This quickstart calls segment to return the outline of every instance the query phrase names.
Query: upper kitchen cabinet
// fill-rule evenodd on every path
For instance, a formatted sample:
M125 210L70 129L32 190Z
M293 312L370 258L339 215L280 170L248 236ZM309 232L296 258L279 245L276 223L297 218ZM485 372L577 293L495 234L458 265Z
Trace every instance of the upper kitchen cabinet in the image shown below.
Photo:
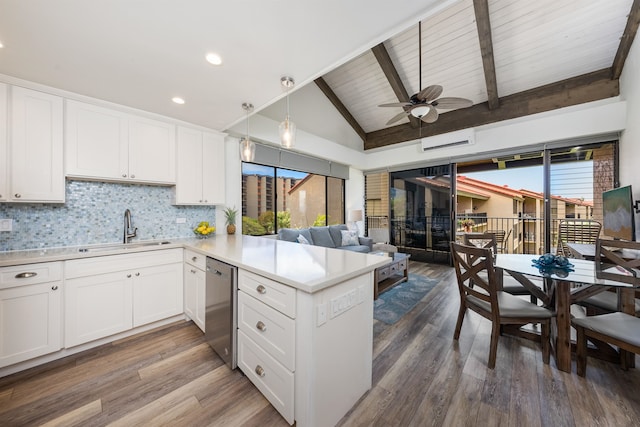
M8 125L7 113L8 91L6 84L0 83L0 202L7 200L8 194L8 168L9 164L7 147Z
M189 128L178 127L177 156L177 177L175 191L175 205L213 205L225 203L225 160L224 135L205 132Z
M63 101L61 97L14 86L10 88L10 119L8 147L10 155L8 168L9 172L8 192L5 200L11 202L65 202L65 187L63 163Z
M160 121L149 119L98 106L67 100L66 119L66 176L71 177L109 181L134 182L171 185L175 183L175 125Z

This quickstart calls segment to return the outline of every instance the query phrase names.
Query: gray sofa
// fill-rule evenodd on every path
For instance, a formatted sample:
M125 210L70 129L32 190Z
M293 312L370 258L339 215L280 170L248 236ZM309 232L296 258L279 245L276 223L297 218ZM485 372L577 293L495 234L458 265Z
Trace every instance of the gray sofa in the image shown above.
M278 231L278 239L291 242L306 243L313 245L347 250L364 253L371 252L373 244L373 239L365 237L357 237L357 244L351 244L343 245L343 235L342 231L349 231L348 227L344 224L337 225L299 229L283 228Z

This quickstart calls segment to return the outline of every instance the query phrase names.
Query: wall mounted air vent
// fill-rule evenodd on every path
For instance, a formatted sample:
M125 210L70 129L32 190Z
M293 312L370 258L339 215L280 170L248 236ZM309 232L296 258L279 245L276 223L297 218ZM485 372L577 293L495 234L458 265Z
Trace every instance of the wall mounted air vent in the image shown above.
M426 151L444 148L447 148L475 144L475 133L474 129L464 129L466 130L457 131L425 138L422 138L421 143L422 151Z

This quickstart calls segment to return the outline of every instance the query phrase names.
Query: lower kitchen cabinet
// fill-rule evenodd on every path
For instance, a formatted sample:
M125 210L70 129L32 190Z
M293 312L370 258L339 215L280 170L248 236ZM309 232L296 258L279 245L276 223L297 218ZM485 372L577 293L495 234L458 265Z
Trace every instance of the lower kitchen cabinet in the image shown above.
M66 262L65 279L66 288L65 299L65 347L71 347L128 330L132 328L180 314L183 310L182 248L165 250L80 259Z
M0 368L60 350L62 345L62 297L63 287L61 262L55 262L0 268Z
M185 250L184 255L184 313L205 333L205 303L206 275L205 271L206 267L206 257L190 250Z

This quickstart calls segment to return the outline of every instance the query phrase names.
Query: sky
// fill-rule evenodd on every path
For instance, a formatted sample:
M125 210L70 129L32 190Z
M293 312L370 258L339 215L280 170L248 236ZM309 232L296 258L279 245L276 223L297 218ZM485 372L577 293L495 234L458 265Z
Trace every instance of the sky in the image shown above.
M252 175L273 175L273 167L269 166L266 166L242 162L242 168L243 174ZM307 173L278 168L277 170L278 176L283 177L293 178L300 179L304 178L308 175Z

